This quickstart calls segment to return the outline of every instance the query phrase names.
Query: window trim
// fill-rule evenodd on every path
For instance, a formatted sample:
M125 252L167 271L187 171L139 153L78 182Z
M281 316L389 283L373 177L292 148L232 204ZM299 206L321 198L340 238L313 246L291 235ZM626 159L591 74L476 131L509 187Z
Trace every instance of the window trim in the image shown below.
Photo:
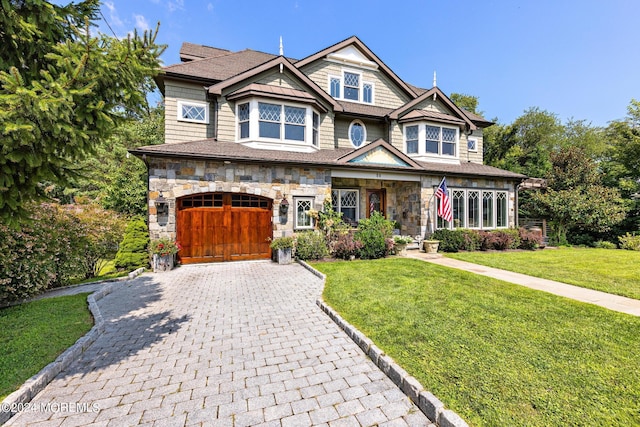
M475 138L470 138L468 139L467 140L467 150L470 152L478 152L478 140ZM473 149L471 146L470 148L470 143L473 143Z
M244 99L235 103L236 142L248 143L252 142L263 143L272 143L298 147L311 147L317 149L319 148L321 114L315 110L312 106L304 104L292 102L287 102L277 99L273 99L266 97L253 97L248 99ZM280 138L259 137L260 123L259 104L261 103L271 104L280 106ZM290 107L304 109L305 113L304 134L304 140L290 139L286 139L286 119L285 108ZM240 138L240 130L239 109L240 105L249 103L249 136L246 138ZM314 129L313 118L314 113L318 116L318 129ZM317 139L319 145L314 145L314 130L318 133ZM301 126L303 125L290 124L296 126Z
M177 111L176 113L177 117L177 121L194 123L201 124L209 124L209 103L204 101L189 100L183 99L177 99ZM186 118L182 116L182 110L185 105L200 107L204 107L204 113L205 117L204 120L192 119Z
M340 74L341 75L329 74L327 78L328 90L328 94L333 97L333 98L350 102L360 103L368 105L375 105L375 82L368 80L364 80L364 75L363 71L349 68L342 68ZM355 74L359 76L358 81L358 100L349 99L344 96L345 90L345 73ZM364 97L364 85L371 85L371 102L365 102ZM338 96L332 96L332 79L335 79L339 81ZM354 87L353 85L348 87Z
M418 122L409 122L403 124L403 139L404 153L413 157L424 157L434 159L459 160L460 156L460 131L459 127L436 122L424 121ZM427 152L426 147L427 144L426 133L427 126L439 128L438 153ZM407 128L413 126L418 126L418 153L408 153L407 146ZM443 154L443 143L452 144L449 142L445 142L443 136L443 129L449 129L455 131L454 153L453 155Z
M455 187L448 187L449 195L452 205L454 202L454 193L458 192L462 192L463 207L464 211L462 221L454 216L452 223L447 223L439 217L437 217L436 226L437 229L452 229L461 228L479 230L496 230L509 228L509 190L495 188L491 189ZM478 196L477 200L478 206L478 226L473 227L469 225L469 215L470 211L469 204L469 192L477 192ZM484 226L484 200L485 194L492 194L491 199L492 209L491 222L492 226ZM504 194L505 224L498 226L498 211L499 210L498 199L498 194ZM454 209L454 215L457 210ZM458 225L455 225L457 221Z
M310 219L310 225L305 225L301 226L298 222L298 204L301 202L309 202L310 208L306 212L313 209L314 205L314 197L293 196L295 209L294 214L294 230L313 230L315 227L315 220L313 217L309 217Z
M367 144L367 130L365 125L361 120L357 119L351 122L348 128L348 130L347 135L348 139L354 148L359 148ZM359 145L354 144L354 143L351 137L351 133L352 127L357 124L361 126L362 126L363 132L363 138L361 144Z

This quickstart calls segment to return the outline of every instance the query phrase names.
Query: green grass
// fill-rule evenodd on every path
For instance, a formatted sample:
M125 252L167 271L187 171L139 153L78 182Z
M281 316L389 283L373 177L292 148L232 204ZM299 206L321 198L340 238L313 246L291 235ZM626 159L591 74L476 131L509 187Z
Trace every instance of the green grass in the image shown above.
M8 308L0 309L0 401L17 389L28 379L39 371L90 330L93 325L93 319L87 305L87 293L75 295L39 300Z
M475 252L446 254L446 256L457 259L561 282L636 299L640 299L640 252L606 249L568 248L561 248L536 251L508 252Z
M640 318L622 314L481 276L410 259L384 259L375 261L315 263L315 267L328 276L323 298L348 321L358 328L432 392L473 426L551 426L640 425Z

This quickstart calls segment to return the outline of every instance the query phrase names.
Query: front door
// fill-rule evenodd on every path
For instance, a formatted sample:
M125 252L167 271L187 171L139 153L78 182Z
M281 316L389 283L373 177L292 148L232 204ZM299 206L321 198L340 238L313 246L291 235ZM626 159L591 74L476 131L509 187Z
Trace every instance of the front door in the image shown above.
M373 212L380 212L384 216L386 216L386 189L377 189L375 190L367 190L367 207L368 205L367 214L367 218L369 218Z

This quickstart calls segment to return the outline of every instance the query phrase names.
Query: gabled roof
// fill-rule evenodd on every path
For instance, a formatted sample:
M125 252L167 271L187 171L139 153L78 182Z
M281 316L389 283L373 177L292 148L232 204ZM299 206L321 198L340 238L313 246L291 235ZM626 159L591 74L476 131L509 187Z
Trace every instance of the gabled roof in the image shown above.
M397 120L407 112L413 109L417 105L432 96L440 97L442 103L460 119L464 121L471 130L477 129L477 127L462 110L458 107L437 87L434 87L395 110L389 115L390 119Z
M409 85L401 79L356 36L351 36L351 37L298 61L294 64L298 69L317 60L325 57L330 54L338 51L352 45L358 48L367 58L376 63L383 72L408 95L414 99L417 95L412 86Z
M392 165L410 168L416 168L421 169L420 165L408 156L381 138L380 138L347 154L342 156L337 159L337 163L364 164L386 166ZM367 159L368 154L384 152L383 156L377 155L375 160L371 160L371 156ZM386 159L386 162L381 162L377 159Z
M399 119L399 123L429 119L433 119L437 121L442 122L459 125L463 125L466 123L464 120L448 114L442 113L435 111L417 110L413 110Z
M208 92L214 95L221 95L223 90L253 77L259 74L273 69L277 69L280 65L292 74L302 83L313 90L316 95L332 106L334 111L341 112L343 108L337 101L324 91L314 82L292 64L284 56L279 56L273 59L209 87Z

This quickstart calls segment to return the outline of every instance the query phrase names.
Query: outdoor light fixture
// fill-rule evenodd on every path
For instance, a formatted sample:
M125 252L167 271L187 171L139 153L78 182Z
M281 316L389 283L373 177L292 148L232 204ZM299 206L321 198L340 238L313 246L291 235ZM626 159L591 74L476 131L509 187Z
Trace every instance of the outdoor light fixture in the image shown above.
M161 190L159 194L159 195L155 202L158 217L159 216L167 216L168 214L168 204L167 200L163 197L163 194Z
M286 198L286 194L285 194L280 204L279 210L281 215L287 215L289 207L289 203L287 199Z

